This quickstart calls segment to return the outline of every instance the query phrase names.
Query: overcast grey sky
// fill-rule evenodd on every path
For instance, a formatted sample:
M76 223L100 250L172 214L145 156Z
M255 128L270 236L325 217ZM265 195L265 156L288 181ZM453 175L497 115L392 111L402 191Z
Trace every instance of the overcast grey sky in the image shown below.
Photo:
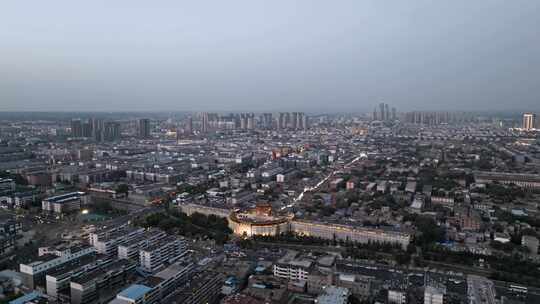
M0 4L0 110L130 111L165 110L370 110L382 100L401 110L473 110L540 109L540 1L536 0L367 1L353 0L194 1L102 0L82 1L64 0L4 1Z

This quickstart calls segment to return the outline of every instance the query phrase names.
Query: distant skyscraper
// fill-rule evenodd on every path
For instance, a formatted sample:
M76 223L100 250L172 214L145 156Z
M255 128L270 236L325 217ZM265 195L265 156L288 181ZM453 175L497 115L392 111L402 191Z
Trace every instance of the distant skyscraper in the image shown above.
M239 121L240 123L240 129L243 130L247 129L248 122L248 118L246 113L242 113L241 112Z
M306 116L304 112L280 112L277 121L277 126L279 130L283 130L287 129L294 130L298 130L307 129L307 120ZM271 120L271 116L270 118L269 120Z
M93 139L97 142L104 140L104 124L102 119L101 119L96 118L92 119L92 135Z
M377 108L375 107L373 112L373 116L372 118L373 120L377 120L378 118L377 112Z
M285 121L285 113L279 113L278 121L277 126L278 129L281 130L285 129L286 128Z
M253 113L248 113L250 114L246 114L246 128L249 130L253 130L255 126L255 122L254 115Z
M380 110L379 115L379 120L384 121L386 120L385 113L385 105L384 103L380 103L379 106Z
M103 140L108 141L116 141L120 139L121 138L120 123L116 122L107 122L104 124L103 135Z
M300 127L304 130L307 130L309 127L309 123L308 118L303 112L302 115L303 113L302 118L302 127Z
M522 128L525 130L530 130L535 128L536 124L536 115L532 113L527 113L523 114L523 121Z
M76 119L71 121L71 133L72 137L82 137L83 135L82 126L82 122L80 119Z
M296 129L298 129L302 130L307 129L304 126L305 113L301 112L298 112L297 115Z
M203 133L207 133L209 129L209 114L207 112L203 112L205 113L202 113L201 126L201 130Z
M92 121L90 120L86 120L82 125L82 132L83 132L82 136L85 137L89 138L92 137L93 133L93 128Z
M286 129L291 127L291 113L287 112L285 114L285 123L284 128Z
M299 119L298 117L300 113L296 112L293 112L291 118L290 124L289 127L294 130L296 130L298 125L298 121Z
M190 134L194 133L193 132L193 119L190 115L187 119L185 129L185 133Z
M272 113L263 113L262 116L262 127L265 129L271 129L272 127Z
M413 111L405 114L405 121L409 123L418 124L428 125L451 124L456 124L469 123L474 121L475 117L474 113L464 112L433 112Z
M389 105L387 104L385 104L385 120L387 121L391 119L390 114Z
M397 118L396 109L394 106L392 109L392 120L396 120Z
M148 119L140 119L139 121L139 125L138 134L140 138L149 138L150 136L150 120Z

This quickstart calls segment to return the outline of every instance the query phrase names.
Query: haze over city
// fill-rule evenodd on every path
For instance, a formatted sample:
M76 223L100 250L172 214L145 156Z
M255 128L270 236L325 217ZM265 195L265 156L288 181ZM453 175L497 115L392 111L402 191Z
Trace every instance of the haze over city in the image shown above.
M7 111L268 111L371 111L374 103L388 102L404 110L539 110L540 46L540 1L394 1L341 1L337 4L326 1L226 1L210 2L162 1L155 3L144 1L93 1L85 3L61 0L57 1L11 1L0 4L0 111Z
M320 1L139 1L57 1L11 1L0 4L0 304L540 304L540 1Z

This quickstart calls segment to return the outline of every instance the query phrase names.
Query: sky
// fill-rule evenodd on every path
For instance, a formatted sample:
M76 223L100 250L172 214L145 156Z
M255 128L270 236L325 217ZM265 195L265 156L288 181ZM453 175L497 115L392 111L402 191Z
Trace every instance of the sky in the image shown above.
M371 1L367 0L275 0L183 1L101 0L83 1L64 0L2 1L0 5L0 111L331 111L370 111L381 101L402 110L455 110L459 111L540 110L540 0Z

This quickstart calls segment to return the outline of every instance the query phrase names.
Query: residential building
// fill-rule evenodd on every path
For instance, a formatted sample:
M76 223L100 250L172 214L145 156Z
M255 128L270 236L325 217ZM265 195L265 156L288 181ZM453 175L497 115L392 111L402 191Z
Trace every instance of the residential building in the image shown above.
M468 299L470 304L492 304L499 303L496 299L496 292L494 283L490 280L484 277L473 275L467 275L467 291Z
M64 267L69 263L77 263L80 259L90 255L95 255L96 249L90 246L73 246L54 253L48 253L41 256L37 260L27 264L22 262L19 266L19 270L24 284L29 288L34 289L36 285L44 285L45 281L45 275L50 272L60 267Z
M15 191L16 187L15 181L13 179L5 178L0 178L0 192L13 191Z
M523 116L523 120L522 129L529 131L530 130L535 129L536 123L536 114L532 113L524 113Z
M149 272L153 272L161 267L166 262L170 262L178 259L186 254L186 240L178 238L174 236L169 236L159 240L159 241L152 245L140 249L139 255L141 268L145 271Z
M221 288L225 278L223 274L211 271L206 271L197 274L190 279L191 284L179 291L178 300L179 303L188 304L194 304L205 303L212 304L217 302L221 292Z
M407 296L405 291L401 290L388 290L388 303L393 304L406 304L407 302Z
M145 232L145 228L125 227L122 229L117 230L104 234L99 233L101 232L96 232L90 233L89 237L91 241L90 243L94 246L97 252L110 257L118 255L118 246L127 243L141 235Z
M150 137L150 120L145 118L143 119L139 119L138 126L138 134L139 138L145 139Z
M168 235L163 231L156 229L146 231L129 241L118 245L118 259L129 259L139 261L139 253L141 248L143 248L155 245L158 241L166 237Z
M485 183L486 184L496 182L508 185L513 184L521 187L528 188L536 189L540 188L540 176L537 174L514 173L483 171L475 171L474 176L476 183L479 184Z
M57 213L67 213L75 211L80 210L82 206L86 204L88 199L85 192L72 192L47 198L42 201L42 209L44 212Z
M195 264L189 262L181 261L173 264L146 279L140 283L132 285L120 292L112 303L117 304L150 304L165 303L169 300L178 297L181 291L180 287L185 285L185 283L192 278L192 274L195 268Z
M325 288L323 294L318 296L316 302L319 304L347 304L349 300L350 292L347 288L341 287L331 286L327 286L329 287Z
M308 279L308 275L311 269L313 262L312 260L307 259L299 257L299 252L291 250L286 253L286 255L280 259L274 264L273 268L273 272L274 276L285 279L296 281L305 281Z
M439 288L438 288L431 286L427 286L425 287L424 296L424 304L444 304L444 300L446 292L446 290Z
M533 254L537 254L538 253L539 241L537 237L528 235L523 235L522 238L521 242L522 246L526 247L529 251L529 253Z
M8 253L12 251L15 247L15 241L17 237L22 231L22 223L19 221L11 217L6 217L4 218L0 218L0 256Z
M362 227L356 227L347 225L327 223L323 223L311 221L299 220L292 220L290 223L291 227L291 231L301 235L320 237L326 239L349 240L347 241L362 243L374 242L383 243L395 243L401 245L402 249L406 249L411 240L411 233L396 230L386 229L377 229Z
M70 303L75 304L94 304L103 303L113 298L119 290L129 282L134 280L135 264L127 260L118 260L103 264L99 267L71 279L70 286Z

